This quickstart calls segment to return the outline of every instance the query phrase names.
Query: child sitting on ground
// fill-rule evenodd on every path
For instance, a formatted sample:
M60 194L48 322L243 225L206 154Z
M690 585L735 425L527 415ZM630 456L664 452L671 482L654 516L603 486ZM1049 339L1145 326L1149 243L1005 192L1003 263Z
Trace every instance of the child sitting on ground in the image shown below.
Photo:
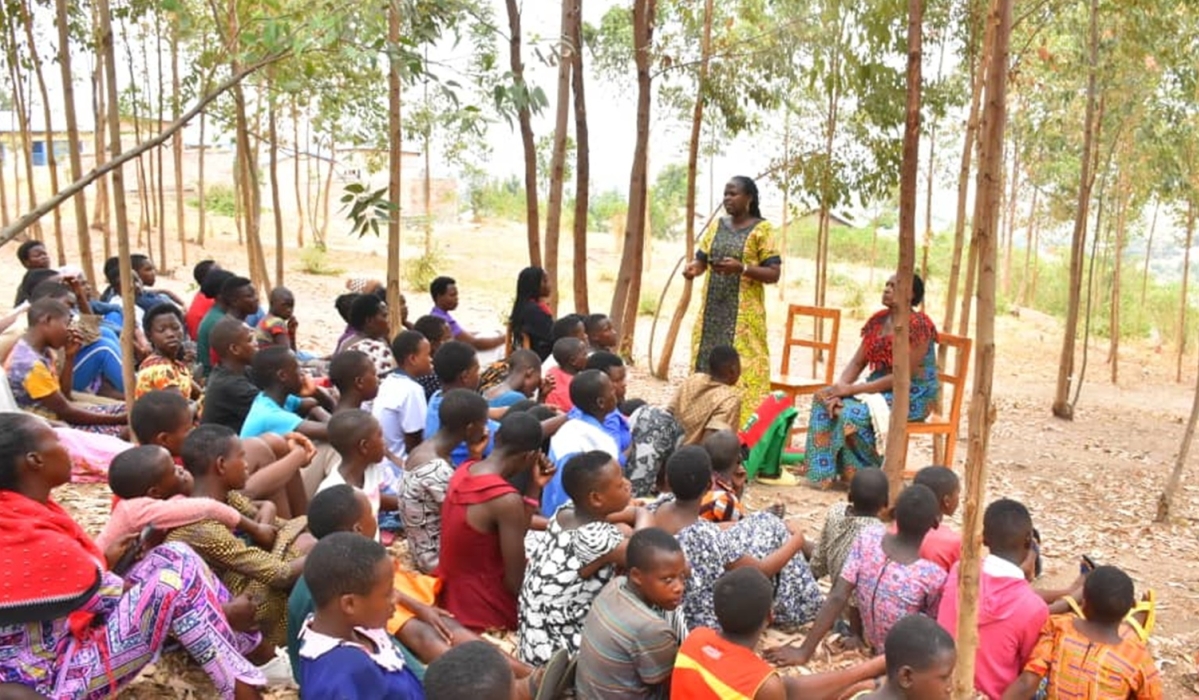
M722 430L710 433L701 444L710 457L712 465L712 484L703 499L700 515L703 519L718 523L739 521L746 514L741 499L747 480L747 473L742 463L742 448L738 436L732 430Z
M152 390L174 389L190 400L198 400L203 395L200 386L194 380L189 362L186 357L184 318L180 308L170 303L163 303L152 308L143 316L143 329L153 349L152 353L140 363L136 376L135 399Z
M428 315L418 318L412 328L423 335L430 342L430 355L435 355L438 349L444 344L451 341L454 337L446 320L437 316ZM443 388L437 373L434 371L414 378L424 389L426 400L430 400L435 393Z
M340 464L331 470L317 489L317 493L336 485L347 484L363 491L371 504L373 516L377 519L380 510L391 512L398 510L398 498L393 494L384 493L388 474L382 463L386 456L381 427L376 419L368 412L358 409L350 409L334 414L328 425L329 442L340 458Z
M844 564L855 541L862 532L873 529L882 529L884 525L880 518L889 501L889 485L882 469L863 469L857 471L850 483L848 501L835 503L827 510L821 535L810 560L812 573L818 579L828 576L831 582L836 582L840 577Z
M1130 577L1118 568L1101 565L1088 575L1084 584L1082 608L1085 619L1071 615L1057 615L1049 618L1023 671L1016 681L1002 696L1004 700L1029 700L1035 696L1044 678L1046 698L1086 698L1090 700L1160 700L1163 696L1162 682L1150 651L1135 634L1121 634L1121 624L1135 603L1134 585Z
M446 392L456 389L464 389L477 394L480 368L477 351L469 344L459 341L450 341L441 346L433 358L433 368L443 387L429 400L425 426L423 435L427 438L435 434L440 428L439 406ZM467 443L459 443L452 452L451 463L456 467L470 457ZM488 422L489 434L493 434L498 427L498 423ZM486 446L483 452L475 458L490 454L490 447Z
M548 663L556 650L564 648L573 655L578 652L583 621L597 593L624 567L627 536L607 519L628 507L631 495L629 485L618 463L607 452L591 451L572 456L564 465L563 485L571 501L563 505L549 521L547 531L528 548L529 559L519 600L520 634L519 656L525 662L536 665ZM652 514L637 508L635 526L642 528L652 525Z
M884 652L887 635L894 624L907 615L922 614L935 619L939 606L946 573L935 564L919 557L920 545L927 532L939 524L941 515L937 499L929 488L914 484L900 494L895 508L898 532L894 534L875 529L865 530L854 542L843 568L813 626L800 647L781 647L768 652L767 658L778 665L804 665L811 659L818 646L843 611L850 596L854 596L862 619L865 641L876 654Z
M380 381L372 361L365 353L355 350L348 350L334 356L329 366L329 381L338 392L338 400L333 414L344 410L362 409L377 397Z
M487 403L480 395L465 389L453 389L445 394L439 405L440 429L416 448L406 461L404 477L400 486L400 510L410 551L420 572L431 573L437 569L441 540L441 513L447 490L455 469L451 456L454 448L463 443L473 446L474 459L479 459L487 440Z
M553 322L550 333L550 354L543 362L542 368L543 374L547 374L552 369L560 364L553 355L552 350L554 344L559 340L565 338L577 338L586 345L588 341L585 329L584 317L577 314L567 314ZM538 348L533 348L539 352Z
M427 406L424 390L413 378L432 372L430 343L422 335L414 331L405 331L398 334L393 341L391 348L398 370L387 375L380 384L378 395L372 404L372 413L379 421L383 429L387 449L399 462L391 461L398 473L402 473L403 461L411 449L415 449L422 441L426 422Z
M310 459L311 443L296 433L284 436L270 435L246 440L248 479L242 494L253 500L262 499L272 501L283 518L302 513L308 500L302 492L302 476ZM157 445L167 449L177 464L182 465L181 455L184 442L194 427L190 407L187 401L176 391L153 390L134 402L130 415L132 430L141 445Z
M249 411L260 391L250 377L250 368L257 349L252 330L236 318L225 317L213 324L208 337L212 350L219 360L209 373L205 383L205 407L200 416L200 423L224 425L239 433Z
M516 679L502 653L492 645L482 641L473 641L454 647L429 665L423 680L427 700L516 700L518 696Z
M587 316L584 321L585 332L590 349L593 353L605 351L613 354L617 348L618 341L612 321L606 314L595 313Z
M714 584L725 571L746 566L757 568L776 582L777 591L774 597L774 617L782 624L804 624L812 620L821 608L822 596L802 554L805 541L803 534L791 520L785 522L772 513L761 511L739 521L727 530L699 516L704 496L712 481L711 459L703 447L692 445L680 448L667 461L667 478L672 494L662 498L656 513L657 526L675 534L687 554L690 570L684 604L686 622L690 629L702 626L718 628L713 605Z
M671 697L680 700L714 700L731 697L759 700L778 698L793 700L809 697L836 697L854 685L880 675L885 671L885 662L880 657L840 670L809 675L780 676L775 669L753 652L770 622L774 584L755 568L741 568L723 574L716 583L714 597L715 613L720 625L720 631L705 627L698 628L690 633L680 647L671 680Z
M277 345L296 351L295 334L298 323L294 316L295 298L288 288L280 286L271 290L268 296L269 306L268 312L258 323L255 330L255 338L260 349Z
M944 524L944 519L954 515L959 507L961 490L960 478L949 468L944 466L929 466L919 470L912 483L927 486L938 499L942 515L942 524L927 533L921 547L920 554L921 558L931 561L948 572L961 557L961 535Z
M335 408L332 398L322 389L313 385L311 379L301 374L297 359L290 349L277 346L272 346L258 351L254 357L252 367L254 382L262 389L251 406L239 434L244 438L256 437L265 433L284 434L296 431L312 440L327 441L330 412Z
M587 358L586 342L574 337L566 337L555 342L553 348L553 356L558 365L546 371L546 376L553 379L554 386L545 399L546 405L568 412L575 406L570 397L570 386L574 377L586 368Z
M92 405L73 402L71 389L75 355L80 347L79 336L69 329L70 310L62 303L49 297L33 302L27 313L28 329L12 348L4 365L9 386L19 407L47 418L63 421L75 429L121 437L127 436L125 404ZM57 370L55 350L64 354L61 372Z
M709 431L726 429L735 431L741 426L742 396L737 386L741 373L740 356L732 346L722 345L713 348L709 354L708 363L710 373L697 372L682 380L669 404L668 410L678 422L684 433L684 444L699 444Z
M625 403L627 396L627 367L621 357L613 353L601 350L592 352L588 357L584 368L589 370L593 369L605 372L612 382L617 398L618 405Z
M300 685L306 697L317 698L423 700L424 694L420 682L405 662L402 654L384 628L394 611L393 563L384 546L355 533L334 533L323 538L313 549L303 571L316 609L300 631Z
M438 602L469 630L517 629L517 597L520 592L526 565L524 542L530 519L530 510L540 497L542 488L555 472L541 452L543 432L538 420L527 413L505 415L496 436L495 449L486 459L461 466L451 478L442 510L442 534L437 574L442 583ZM508 480L530 473L529 485L523 496Z
M942 700L951 696L952 676L957 658L954 640L933 621L922 615L911 615L898 621L887 635L885 657L886 679L882 687L872 692L867 691L854 696L851 700Z
M519 349L507 358L507 376L498 384L483 393L492 408L503 408L527 399L536 398L540 388L542 400L553 389L552 380L547 378L543 385L541 363L536 353L528 349Z
M1033 553L1033 523L1028 508L1011 499L1001 499L990 504L984 513L983 542L990 552L981 564L977 631L979 642L975 657L974 687L991 700L999 700L1006 689L1014 683L1029 660L1049 614L1047 605L1029 583L1024 569ZM959 564L954 564L947 579L938 615L938 623L957 638Z
M205 498L189 498L192 486L190 473L176 465L167 449L154 445L140 445L118 454L109 466L108 481L113 494L119 499L103 529L95 540L103 552L112 544L127 536L138 534L149 525L164 533L176 527L208 519L216 520L231 530L238 530L250 536L258 546L268 548L273 545L276 532L269 524L255 522L228 505Z
M479 639L455 620L433 606L437 588L436 578L415 575L401 568L397 562L394 580L396 595L394 611L385 627L418 662L427 664L438 658L452 647ZM314 498L310 508L309 521L310 532L319 541L334 533L349 532L373 539L377 531L377 525L370 511L370 505L362 492L344 483L322 491ZM300 664L298 654L300 629L314 609L312 597L306 581L302 576L293 588L288 601L288 652L291 657L293 671L298 681ZM509 657L505 659L510 672L522 679L529 674L531 669Z
M575 454L595 450L603 450L623 465L626 457L620 450L620 435L612 432L610 424L604 421L616 408L615 390L607 375L597 370L585 370L572 380L570 389L571 399L576 407L567 414L567 420L550 440L550 458L559 472L548 485L541 498L541 514L547 518L552 516L568 498L562 486L562 469L566 461Z
M218 521L206 520L177 528L170 533L168 540L186 543L203 558L234 595L245 593L259 599L255 618L262 627L264 640L275 646L284 645L286 637L286 606L288 592L303 570L305 554L314 542L305 531L307 522L305 517L284 521L276 518L274 505L266 502L253 503L239 492L246 484L246 453L241 441L229 428L214 425L197 427L184 441L182 455L185 466L195 479L194 495L230 505L256 522L270 524L279 531L270 551L244 543Z
M679 542L666 531L658 528L648 528L634 533L626 548L627 575L617 577L607 584L594 601L584 621L576 674L576 696L581 700L600 700L608 698L655 699L665 698L679 646L686 633L682 618L676 611L683 599L687 562Z

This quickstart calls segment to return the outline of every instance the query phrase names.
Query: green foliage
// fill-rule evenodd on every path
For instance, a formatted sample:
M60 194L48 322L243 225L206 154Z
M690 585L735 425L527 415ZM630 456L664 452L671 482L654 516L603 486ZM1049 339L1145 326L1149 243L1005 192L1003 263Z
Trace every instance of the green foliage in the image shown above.
M205 188L204 209L206 213L230 217L234 217L236 212L236 194L233 187L221 184L212 184ZM199 198L188 198L187 205L198 209L200 205Z
M642 293L638 306L638 315L645 316L652 316L657 313L659 306L659 298L651 292Z
M389 224L393 212L398 212L398 205L388 200L388 187L370 190L362 183L352 183L345 186L340 202L347 218L351 223L351 233L360 237L364 236L368 233L378 237L380 233L380 227Z
M444 271L446 262L444 256L434 247L427 253L416 257L410 258L404 262L404 278L409 286L413 288L427 289L433 280Z
M335 276L345 273L343 269L331 266L328 261L326 249L322 246L310 246L301 250L300 256L301 260L301 270L308 274L324 276Z
M588 226L590 231L609 231L612 218L618 216L623 217L627 216L628 205L624 195L620 191L613 189L597 193L592 193L589 200L588 216L589 220Z
M653 237L663 239L675 239L684 232L687 179L687 168L685 164L674 163L666 166L658 173L650 190L649 202L650 208L650 222Z
M483 179L472 183L469 197L473 211L480 217L490 217L519 222L526 221L526 202L523 184L519 178L513 176L505 180Z

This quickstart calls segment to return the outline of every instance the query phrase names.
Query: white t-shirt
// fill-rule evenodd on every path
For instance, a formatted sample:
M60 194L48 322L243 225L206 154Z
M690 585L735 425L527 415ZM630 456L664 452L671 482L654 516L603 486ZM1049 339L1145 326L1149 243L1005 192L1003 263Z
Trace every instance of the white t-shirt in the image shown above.
M363 486L360 490L364 492L370 502L374 516L378 519L381 502L381 491L386 482L385 466L380 463L372 465L365 470L364 475ZM330 472L321 482L315 492L318 493L334 486L347 483L342 476L338 464Z
M404 438L405 434L423 432L426 423L427 405L424 390L419 384L407 376L399 373L392 373L385 378L381 385L371 408L371 413L380 423L386 445L393 455L401 459L407 458L407 451ZM403 470L403 464L396 464L395 469Z

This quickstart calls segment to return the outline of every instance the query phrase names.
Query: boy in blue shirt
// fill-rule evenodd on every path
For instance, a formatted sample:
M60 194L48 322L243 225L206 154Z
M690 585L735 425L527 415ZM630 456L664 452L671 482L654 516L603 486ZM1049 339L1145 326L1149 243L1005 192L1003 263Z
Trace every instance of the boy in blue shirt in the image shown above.
M265 433L285 434L296 431L312 440L326 441L328 437L327 425L334 403L329 395L317 387L307 388L300 374L297 358L290 349L280 346L273 346L258 351L254 356L251 367L253 380L262 390L254 400L239 433L242 438L256 437Z

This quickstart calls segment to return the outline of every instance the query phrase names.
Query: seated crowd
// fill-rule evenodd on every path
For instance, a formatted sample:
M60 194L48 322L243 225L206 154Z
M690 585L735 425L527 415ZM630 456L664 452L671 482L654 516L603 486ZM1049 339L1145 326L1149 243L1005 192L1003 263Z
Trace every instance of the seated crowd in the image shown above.
M608 317L550 313L548 277L537 267L521 271L507 336L466 329L456 317L460 290L449 276L432 281L430 313L392 328L382 284L354 279L335 304L347 327L330 354L303 352L294 294L282 286L271 290L264 311L252 282L205 260L193 269L198 292L189 304L157 284L154 261L135 255L136 357L123 357L119 272L114 258L104 265L109 289L97 296L77 269L52 269L44 246L31 240L17 250L26 271L13 314L0 321L0 355L12 405L0 418L0 699L111 697L171 645L187 652L224 698L259 698L268 684L298 684L302 698L497 699L526 698L945 698L955 664L961 537L942 522L960 505L960 481L946 466L926 467L891 505L881 469L847 470L848 500L830 506L813 539L778 505L753 512L744 500L752 439L739 430L744 407L764 397L742 395L740 357L733 347L717 344L663 407L628 397L629 376ZM1153 597L1138 601L1127 573L1091 563L1067 590L1038 590L1039 539L1026 506L1001 498L986 508L975 685L986 698L1162 698L1162 683L1145 642L1153 622ZM52 490L73 480L106 480L114 496L110 515L94 539L53 499ZM833 630L869 659L833 672L787 675L777 667L808 664ZM801 644L756 651L769 625L811 626ZM124 362L135 362L133 405L125 406ZM515 634L512 655L486 641L496 631ZM483 366L478 354L499 348L505 358ZM843 404L820 398L835 417Z

